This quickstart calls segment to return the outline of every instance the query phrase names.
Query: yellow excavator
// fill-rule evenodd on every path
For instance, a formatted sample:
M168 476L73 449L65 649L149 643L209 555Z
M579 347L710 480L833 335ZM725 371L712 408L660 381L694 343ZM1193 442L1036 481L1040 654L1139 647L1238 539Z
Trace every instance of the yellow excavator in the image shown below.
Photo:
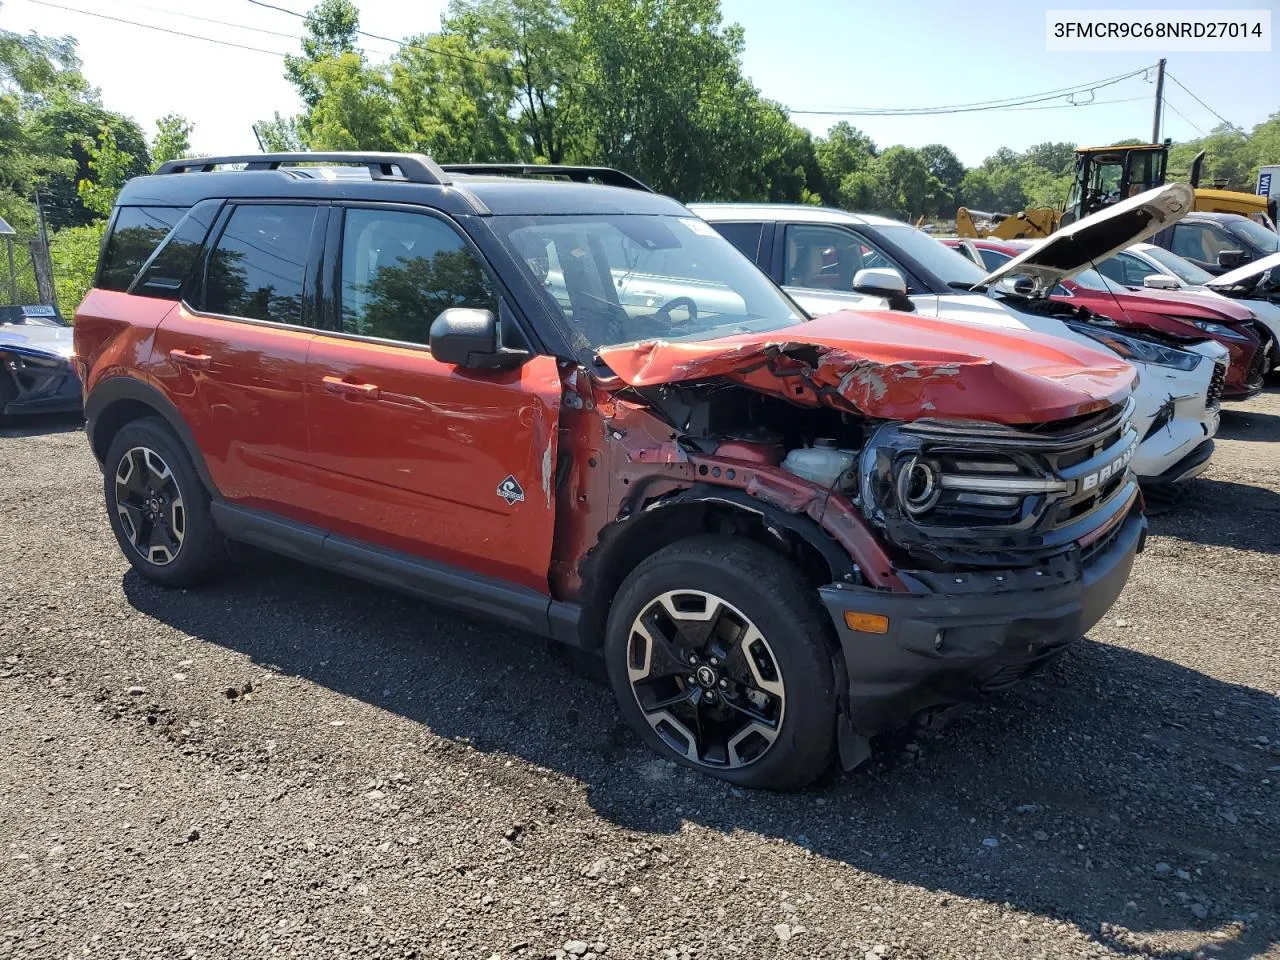
M1078 148L1075 152L1075 171L1074 180L1064 208L1048 207L1031 208L1012 214L982 212L962 207L956 213L957 235L961 237L1008 239L1044 238L1061 227L1129 196L1164 185L1170 140L1162 144ZM1273 202L1260 195L1198 186L1205 152L1201 150L1192 163L1189 181L1195 191L1194 210L1231 213L1247 216L1274 230L1276 214Z

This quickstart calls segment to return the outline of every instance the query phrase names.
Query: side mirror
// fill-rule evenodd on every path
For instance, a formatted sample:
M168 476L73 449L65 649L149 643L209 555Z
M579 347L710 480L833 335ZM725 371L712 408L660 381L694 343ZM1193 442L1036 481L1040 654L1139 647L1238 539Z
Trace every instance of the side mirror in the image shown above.
M866 268L858 270L853 279L853 290L859 293L886 297L905 296L907 288L904 278L895 270L887 268Z
M1181 286L1177 279L1164 274L1155 273L1145 277L1143 281L1143 286L1150 289L1165 290L1178 290Z
M1234 269L1248 262L1250 258L1246 252L1242 250L1237 249L1233 250L1224 250L1218 253L1217 263L1219 267L1225 270L1229 270Z
M448 308L441 312L432 323L429 335L429 346L433 357L441 362L465 368L503 368L520 365L529 356L524 350L505 350L500 345L498 322L492 311L486 309L466 308Z

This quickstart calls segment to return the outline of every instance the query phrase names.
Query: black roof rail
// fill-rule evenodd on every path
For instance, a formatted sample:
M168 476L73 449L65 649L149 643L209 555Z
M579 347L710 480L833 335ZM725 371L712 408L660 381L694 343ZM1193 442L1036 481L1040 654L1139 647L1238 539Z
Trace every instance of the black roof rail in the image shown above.
M441 169L446 172L481 176L548 177L560 177L578 183L592 183L638 190L653 193L651 188L633 176L613 168L604 167L533 164L476 163L472 164L442 164Z
M423 184L446 185L451 182L444 170L427 156L421 154L384 152L342 151L338 152L291 152L187 158L167 161L154 171L156 175L192 172L211 172L221 165L242 164L246 170L278 170L281 166L309 163L323 163L362 165L368 167L372 180L397 180Z

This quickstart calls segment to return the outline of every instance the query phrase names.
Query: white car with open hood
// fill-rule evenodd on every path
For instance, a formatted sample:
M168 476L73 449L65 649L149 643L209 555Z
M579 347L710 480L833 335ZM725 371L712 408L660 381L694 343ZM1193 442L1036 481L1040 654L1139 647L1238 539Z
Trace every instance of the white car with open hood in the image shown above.
M1015 261L1019 267L988 276L964 256L904 222L818 207L765 204L693 204L689 206L740 248L814 316L845 309L862 310L903 309L930 316L1010 330L1030 330L1110 348L1134 364L1140 372L1133 419L1142 441L1131 465L1141 481L1150 488L1166 487L1199 475L1208 465L1219 420L1220 397L1227 369L1227 350L1210 340L1188 344L1162 340L1158 334L1121 329L1108 320L1047 299L1055 283L1174 223L1190 206L1190 189L1182 184L1171 184L1131 198L1070 225Z

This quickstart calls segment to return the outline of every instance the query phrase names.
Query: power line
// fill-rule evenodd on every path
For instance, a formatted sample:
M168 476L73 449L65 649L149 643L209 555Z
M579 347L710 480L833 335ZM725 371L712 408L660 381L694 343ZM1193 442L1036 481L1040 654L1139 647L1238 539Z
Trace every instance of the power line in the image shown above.
M362 30L355 30L357 35L390 43L401 49L415 50L447 58L451 58L492 67L496 66L506 70L504 66L492 61L455 52L435 49L422 45L415 44ZM248 0L249 3L305 20L309 15L261 0Z
M859 108L840 110L817 110L791 109L791 113L807 115L856 116L919 116L1010 109L1048 101L1087 92L1091 93L1147 72L1151 68L1145 67L1125 74L1054 90L991 101L931 107L891 108Z
M1207 104L1191 91L1180 81L1174 76L1166 71L1166 76L1170 79L1186 92L1198 103L1220 120L1229 126L1234 126L1232 123Z
M1149 97L1144 96L1104 100L1093 100L1081 103L1052 104L1035 106L1003 108L1007 112L1017 112L1076 108L1135 102L1140 101L1149 102Z
M118 23L147 29L191 39L203 41L246 51L263 53L282 58L287 55L276 51L188 33L172 29L125 19L53 3L48 0L28 0L34 4L80 14Z
M295 33L270 30L264 28L215 19L134 2L130 0L118 0L130 6L140 9L163 13L170 16L208 23L249 32L255 32L288 39L297 42L301 42L301 38ZM372 51L367 50L363 52L383 53L381 51Z
M1191 126L1203 137L1207 134L1196 124L1169 102L1167 95L1163 101L1166 107L1174 112Z

